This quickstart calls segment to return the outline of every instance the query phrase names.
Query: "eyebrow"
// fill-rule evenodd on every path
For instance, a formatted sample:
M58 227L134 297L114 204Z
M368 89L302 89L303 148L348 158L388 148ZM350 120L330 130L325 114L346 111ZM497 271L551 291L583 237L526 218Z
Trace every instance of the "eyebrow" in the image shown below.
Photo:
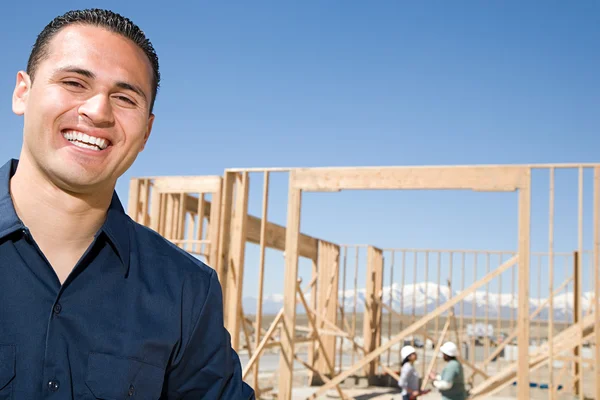
M59 69L55 72L60 73L75 73L83 76L90 79L96 79L96 74L89 70L77 67L72 66L68 66ZM136 85L121 81L116 83L116 86L122 89L132 91L142 97L147 101L146 95L141 89L141 88Z

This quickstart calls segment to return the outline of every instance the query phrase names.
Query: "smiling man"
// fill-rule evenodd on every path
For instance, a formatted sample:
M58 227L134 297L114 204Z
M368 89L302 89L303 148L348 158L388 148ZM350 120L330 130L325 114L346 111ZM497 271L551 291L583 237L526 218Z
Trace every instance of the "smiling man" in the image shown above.
M221 287L214 270L177 248L154 232L130 220L114 191L117 179L130 167L148 141L154 119L153 108L160 79L157 55L142 31L128 19L107 10L72 11L55 19L39 34L26 69L17 74L12 104L15 113L24 117L23 144L19 159L9 160L0 170L0 346L0 400L12 399L254 399L253 390L242 381L240 361L230 344L230 337L223 324Z

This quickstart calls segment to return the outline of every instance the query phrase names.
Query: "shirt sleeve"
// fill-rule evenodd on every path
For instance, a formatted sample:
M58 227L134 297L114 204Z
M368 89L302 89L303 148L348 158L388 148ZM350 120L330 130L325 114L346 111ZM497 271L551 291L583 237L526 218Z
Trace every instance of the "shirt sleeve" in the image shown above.
M222 290L216 274L212 270L206 298L183 350L176 355L166 377L166 392L168 400L187 400L204 398L209 399L228 399L255 400L254 390L242 380L241 364L238 355L231 347L230 336L224 326Z
M453 384L452 382L448 382L443 380L437 380L433 381L433 386L440 390L440 391L444 391L448 390L452 388Z
M432 383L436 388L442 391L448 390L452 388L455 379L458 374L458 369L452 364L448 364L442 371L441 375Z
M401 388L406 388L408 383L408 376L411 370L404 367L408 364L404 364L401 369L401 373L400 378L398 382L398 386Z

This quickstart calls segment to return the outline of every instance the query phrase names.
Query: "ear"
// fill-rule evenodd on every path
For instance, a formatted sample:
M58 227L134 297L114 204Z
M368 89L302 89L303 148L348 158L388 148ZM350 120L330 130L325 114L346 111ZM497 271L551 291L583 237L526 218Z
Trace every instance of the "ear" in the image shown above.
M24 115L26 109L27 101L29 93L31 86L31 81L29 75L23 71L19 71L17 74L15 88L13 92L12 105L13 112L18 115Z
M143 141L139 151L143 151L145 147L151 133L152 128L155 117L155 115L154 114L150 114L147 125L147 129L143 139Z

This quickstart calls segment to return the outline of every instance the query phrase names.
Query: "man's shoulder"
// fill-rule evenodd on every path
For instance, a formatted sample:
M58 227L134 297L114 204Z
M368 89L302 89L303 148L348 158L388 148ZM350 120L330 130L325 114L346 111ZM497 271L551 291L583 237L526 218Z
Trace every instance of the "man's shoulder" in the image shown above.
M450 360L447 364L446 369L449 374L457 374L460 372L461 368L461 367L460 363L456 360Z
M165 238L152 229L130 219L129 220L136 248L131 250L138 255L141 267L151 266L153 270L161 270L183 276L188 277L192 276L198 278L209 280L216 274L215 270L202 261Z

